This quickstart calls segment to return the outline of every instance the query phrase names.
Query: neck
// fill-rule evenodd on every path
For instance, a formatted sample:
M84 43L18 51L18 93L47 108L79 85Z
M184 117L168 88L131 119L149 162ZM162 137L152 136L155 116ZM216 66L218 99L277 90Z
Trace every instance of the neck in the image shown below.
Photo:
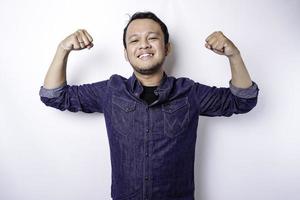
M136 77L141 83L144 86L159 86L160 83L163 77L164 72L162 71L164 70L160 70L154 74L145 75L143 74L137 73L139 72L134 71L134 73Z

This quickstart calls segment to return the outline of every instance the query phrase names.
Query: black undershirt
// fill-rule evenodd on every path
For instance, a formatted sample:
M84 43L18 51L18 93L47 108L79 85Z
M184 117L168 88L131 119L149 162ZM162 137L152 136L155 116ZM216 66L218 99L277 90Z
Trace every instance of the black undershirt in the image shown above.
M158 86L143 86L143 91L140 97L142 100L146 101L149 106L151 104L158 99L158 95L157 97L154 92L157 87Z

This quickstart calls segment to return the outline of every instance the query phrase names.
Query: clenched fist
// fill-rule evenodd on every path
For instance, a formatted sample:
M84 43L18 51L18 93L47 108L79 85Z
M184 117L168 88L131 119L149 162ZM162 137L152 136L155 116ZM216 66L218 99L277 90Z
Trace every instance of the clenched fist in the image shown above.
M89 49L93 47L93 40L91 36L87 31L83 29L80 29L70 35L61 42L60 45L62 48L68 51L77 50L81 50L87 48Z
M209 49L220 55L224 55L228 57L235 56L233 55L237 55L240 53L238 49L233 43L233 42L228 39L222 32L218 31L217 31L208 36L205 41L206 41L205 47Z

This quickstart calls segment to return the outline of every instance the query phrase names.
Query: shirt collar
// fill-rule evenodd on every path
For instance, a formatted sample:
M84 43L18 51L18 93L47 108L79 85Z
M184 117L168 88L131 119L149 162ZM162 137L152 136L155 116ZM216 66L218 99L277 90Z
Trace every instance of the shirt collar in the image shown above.
M158 102L162 102L166 100L167 100L169 94L173 85L174 79L173 79L170 77L164 72L163 71L163 76L161 81L158 87L154 92L157 96L158 94ZM137 96L135 97L140 97L140 96L143 91L143 87L139 80L137 78L134 73L133 73L128 82L129 84L129 88L133 95Z

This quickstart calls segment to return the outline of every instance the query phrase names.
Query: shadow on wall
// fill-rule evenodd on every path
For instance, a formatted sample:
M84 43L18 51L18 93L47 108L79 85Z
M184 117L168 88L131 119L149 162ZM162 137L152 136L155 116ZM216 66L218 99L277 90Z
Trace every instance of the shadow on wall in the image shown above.
M170 41L171 45L171 50L166 58L164 65L164 69L166 72L166 74L171 75L173 74L173 71L176 66L176 61L178 53L176 49L176 43L175 45L174 41Z
M101 72L105 70L113 68L110 66L106 66L102 63L108 63L109 54L102 48L95 48L94 46L93 52L89 52L89 56L82 56L80 59L78 63L73 63L73 66L68 67L70 68L74 68L70 71L72 71L72 76L68 77L68 82L70 82L79 85L78 83L88 83L85 79L86 77L90 77L92 75L96 73L101 77ZM102 81L110 78L108 76L107 78L96 80L98 81ZM82 53L80 52L72 52L76 54ZM79 55L75 55L79 57L81 56ZM89 50L84 50L87 51Z

